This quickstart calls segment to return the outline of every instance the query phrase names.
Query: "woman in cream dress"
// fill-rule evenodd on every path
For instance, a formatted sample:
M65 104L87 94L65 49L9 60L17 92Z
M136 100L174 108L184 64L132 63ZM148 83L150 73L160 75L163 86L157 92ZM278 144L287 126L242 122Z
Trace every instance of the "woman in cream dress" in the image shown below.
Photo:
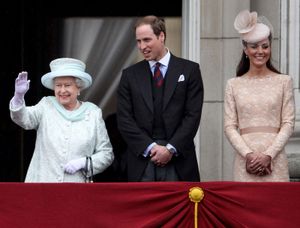
M234 26L241 35L243 46L243 51L241 60L237 68L237 77L228 80L225 91L224 106L224 127L225 135L236 152L234 164L234 181L289 181L288 162L284 148L294 130L295 114L295 106L293 94L293 85L292 78L288 75L281 74L271 63L271 46L272 36L270 26L257 21L257 13L245 10L239 13L235 20Z

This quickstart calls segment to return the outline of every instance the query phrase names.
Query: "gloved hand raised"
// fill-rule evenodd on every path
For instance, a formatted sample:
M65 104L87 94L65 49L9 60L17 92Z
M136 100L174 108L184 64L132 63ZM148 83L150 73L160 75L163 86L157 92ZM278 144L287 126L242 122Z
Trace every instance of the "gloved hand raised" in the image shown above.
M73 174L80 170L85 168L86 160L85 156L84 158L74 159L70 161L64 166L64 170L66 173Z
M20 73L19 72L18 76L15 81L15 91L14 96L12 100L13 104L15 107L19 106L23 104L24 97L26 93L29 89L30 80L27 80L27 72L24 71Z

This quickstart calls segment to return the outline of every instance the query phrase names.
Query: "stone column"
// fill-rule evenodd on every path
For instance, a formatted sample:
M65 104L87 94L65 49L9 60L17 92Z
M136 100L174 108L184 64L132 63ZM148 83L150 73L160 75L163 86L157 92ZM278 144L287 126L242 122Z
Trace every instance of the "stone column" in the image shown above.
M294 91L296 107L296 115L295 130L286 147L287 152L289 160L289 166L291 181L300 181L300 87L299 89L300 81L300 61L299 63L300 55L300 2L297 0L281 0L280 11L281 17L281 28L280 32L281 37L280 54L280 63L281 71L292 76L294 83Z

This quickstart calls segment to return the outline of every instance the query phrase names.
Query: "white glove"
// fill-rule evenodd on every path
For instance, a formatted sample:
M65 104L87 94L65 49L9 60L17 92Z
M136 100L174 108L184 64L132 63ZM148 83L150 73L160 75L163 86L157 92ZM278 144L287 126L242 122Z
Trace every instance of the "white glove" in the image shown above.
M26 93L29 89L30 80L27 80L27 72L24 71L20 73L19 72L18 76L15 81L15 91L14 96L12 100L13 107L18 107L22 105L23 103L24 97Z
M86 158L84 157L82 158L76 159L69 161L66 165L65 163L64 170L65 172L69 174L73 174L78 171L85 168L86 160Z

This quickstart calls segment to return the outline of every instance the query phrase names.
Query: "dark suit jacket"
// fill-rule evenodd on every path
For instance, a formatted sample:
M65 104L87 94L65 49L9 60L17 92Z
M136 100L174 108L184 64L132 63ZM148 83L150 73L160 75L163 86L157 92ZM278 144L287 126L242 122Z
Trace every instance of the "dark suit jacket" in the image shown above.
M161 114L163 119L168 142L176 148L179 155L177 157L173 156L175 167L181 181L200 181L195 151L194 138L198 129L201 117L204 91L202 79L199 64L194 62L171 55L169 65L165 77L165 85L163 101L163 110ZM147 164L149 158L143 157L143 153L146 149L154 140L151 138L153 125L153 103L151 81L152 74L148 62L144 60L123 70L121 79L118 90L118 106L117 111L118 127L126 142L128 147L128 181L140 181L142 175ZM180 75L184 75L184 81L178 82Z

